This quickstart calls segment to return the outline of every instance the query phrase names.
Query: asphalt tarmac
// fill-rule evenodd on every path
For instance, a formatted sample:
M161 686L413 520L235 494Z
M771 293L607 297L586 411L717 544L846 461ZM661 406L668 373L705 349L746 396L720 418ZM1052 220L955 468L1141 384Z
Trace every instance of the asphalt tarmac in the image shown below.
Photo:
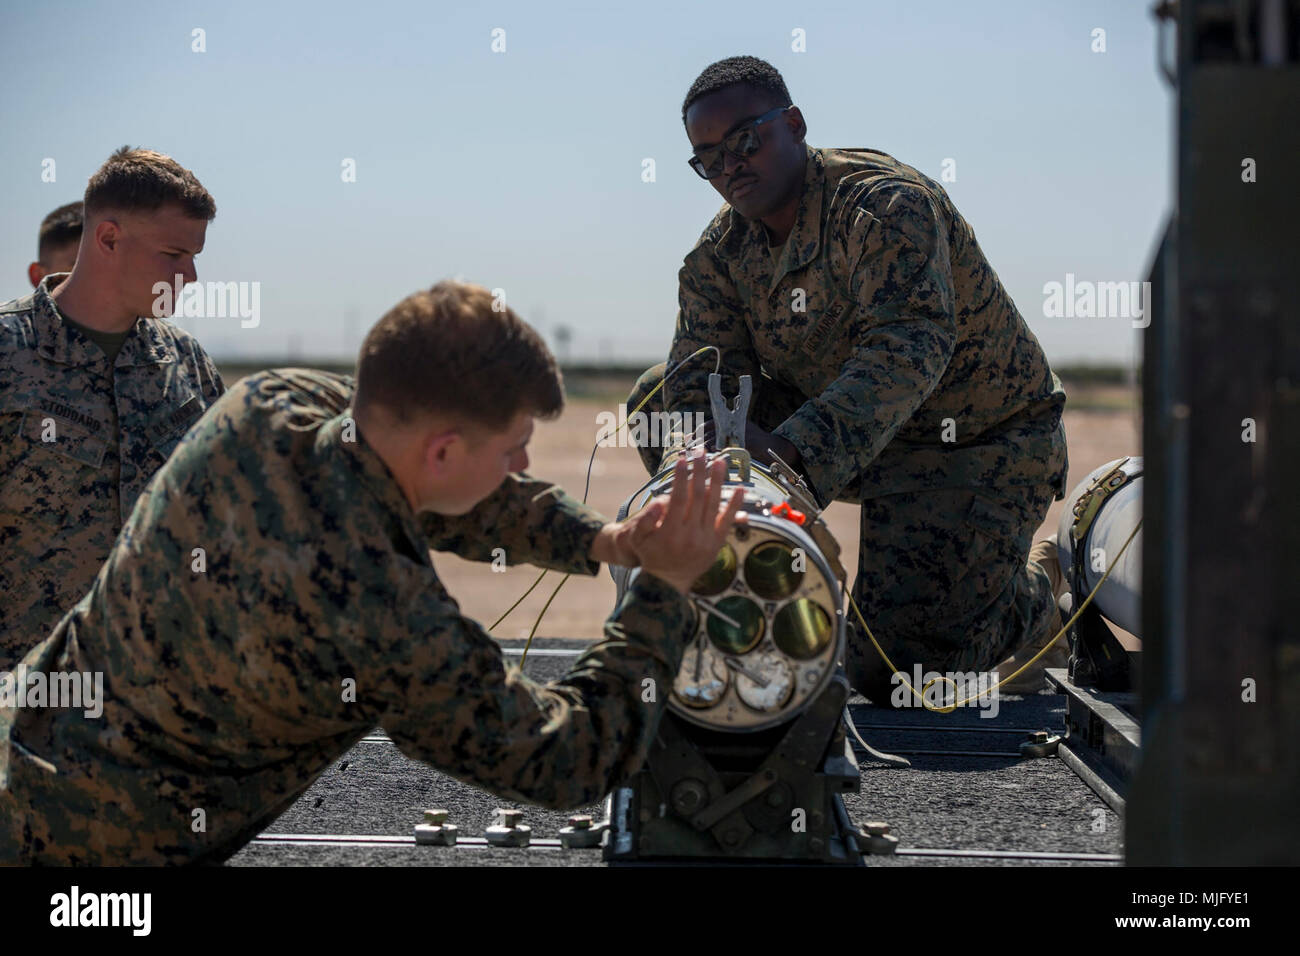
M896 855L864 857L867 866L1119 866L1123 852L1121 819L1057 757L1023 758L1017 750L1026 733L1036 730L1059 732L1064 725L1064 697L1046 692L1022 697L1002 695L996 717L984 718L976 707L960 708L947 715L924 710L880 708L854 697L849 710L863 737L876 749L907 756L913 766L899 769L876 761L854 745L862 772L861 793L845 795L845 807L854 822L885 821L899 841ZM603 804L564 813L508 802L406 757L377 729L323 774L299 800L227 864L237 866L605 866L599 849L564 850L556 843L572 812L604 819ZM523 849L488 847L481 841L497 807L519 808L532 831L533 845ZM414 844L413 827L422 822L424 809L445 808L462 841L453 848ZM562 676L573 656L552 654L530 656L524 670L540 681ZM588 642L550 638L534 641L534 649L580 651ZM520 649L522 641L504 641L502 647Z

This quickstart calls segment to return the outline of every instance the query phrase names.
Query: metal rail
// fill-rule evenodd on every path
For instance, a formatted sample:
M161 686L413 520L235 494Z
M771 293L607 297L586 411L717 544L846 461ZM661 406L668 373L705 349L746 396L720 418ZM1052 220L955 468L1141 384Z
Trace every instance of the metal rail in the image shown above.
M1125 810L1125 799L1120 795L1118 782L1107 772L1101 769L1095 770L1069 746L1067 741L1061 741L1058 745L1057 753L1067 767L1071 770L1118 814L1123 814Z
M417 845L414 836L362 834L305 834L263 833L253 839L252 844L260 845L341 846L398 847L413 847ZM555 838L532 838L527 848L499 848L504 849L525 849L556 850L563 849L560 840ZM460 837L453 848L478 849L491 847L485 837Z
M1023 735L1047 729L1043 727L1021 728L1006 728L948 724L931 726L910 724L909 725L871 724L859 723L855 721L855 726L859 729L880 730L925 731L977 733L1006 733Z
M981 849L962 850L956 849L899 848L894 855L907 856L981 858L1009 859L1066 860L1123 863L1123 855L1060 851L1008 851Z
M585 652L586 648L579 650L573 650L558 648L533 648L528 651L528 657L558 657L569 656L576 657ZM524 648L502 647L500 649L503 655L512 656L522 656Z
M892 753L901 754L935 756L961 756L1020 759L1024 756L1018 752L1002 751L931 750L890 748ZM392 739L385 735L372 734L359 739L359 743L393 743ZM870 755L860 745L853 743L855 752Z
M932 750L900 749L892 746L889 752L899 755L950 756L1013 759L1019 760L1024 758L1019 752L997 751ZM855 745L855 750L865 753L860 746Z
M1056 851L932 848L898 848L895 855L928 858L981 858L1123 863L1123 856L1116 854ZM250 845L273 846L385 847L390 848L416 847L414 837L394 835L368 834L320 834L264 833L254 838ZM462 837L450 848L429 847L430 852L440 849L459 849L472 850L492 848L484 837ZM533 838L526 850L554 851L563 849L558 839L544 838ZM590 848L587 852L599 852L599 848ZM510 852L515 848L495 848ZM578 848L568 852L585 852Z
M1135 771L1141 754L1141 731L1139 725L1120 705L1130 705L1135 695L1095 692L1073 685L1064 669L1047 669L1046 675L1050 683L1066 696L1066 720L1067 734L1062 743L1071 750L1074 763L1086 765L1090 773L1080 777L1114 808L1116 799L1122 809L1129 782ZM1098 782L1102 783L1109 794L1093 784Z

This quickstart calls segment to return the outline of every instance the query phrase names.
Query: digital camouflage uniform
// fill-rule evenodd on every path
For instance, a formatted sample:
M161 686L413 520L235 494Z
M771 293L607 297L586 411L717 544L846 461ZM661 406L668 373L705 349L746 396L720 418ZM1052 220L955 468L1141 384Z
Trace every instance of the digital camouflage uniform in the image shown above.
M1067 456L1061 417L1066 397L1043 352L941 185L878 150L808 148L803 191L795 226L780 251L770 250L765 227L723 205L679 270L679 313L668 365L681 362L705 344L720 347L724 397L738 394L738 376L749 373L754 387L750 420L799 448L802 472L821 505L840 499L862 504L859 572L853 592L873 632L898 668L909 674L913 663L939 672L990 669L1023 644L1045 642L1056 617L1047 575L1025 559L1050 502L1065 495ZM677 371L643 410L708 413L707 381L716 357L705 352ZM889 672L864 635L851 637L847 666L856 686L879 703L889 693ZM631 411L664 376L663 364L643 374L627 403ZM641 448L643 461L654 474L664 449Z
M512 564L528 562L583 575L599 570L587 554L605 519L552 485L517 473L464 517L416 516L389 471L350 422L351 379L305 369L261 373L239 382L188 435L142 496L94 587L24 663L30 672L103 671L106 702L100 720L70 709L0 709L0 862L161 863L223 860L260 831L367 732L381 725L405 754L510 799L569 809L598 799L643 763L687 638L689 605L669 584L642 574L605 626L605 639L585 652L561 680L541 685L504 664L499 647L479 624L462 616L431 564L430 547L487 562L499 546ZM655 702L644 702L646 678L656 682ZM205 570L195 572L195 548L204 548ZM204 810L206 832L195 832L196 810Z
M89 588L140 493L185 432L225 390L216 369L195 338L165 320L138 318L112 366L102 349L63 320L49 292L66 278L66 274L47 275L33 293L0 306L0 671L42 639Z

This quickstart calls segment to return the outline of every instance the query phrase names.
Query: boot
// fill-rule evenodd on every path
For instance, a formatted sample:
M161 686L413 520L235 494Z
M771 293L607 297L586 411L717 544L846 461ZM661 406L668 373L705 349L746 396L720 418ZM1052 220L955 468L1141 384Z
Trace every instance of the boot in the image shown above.
M1028 560L1042 568L1049 578L1054 599L1051 631L1046 639L1050 640L1058 634L1064 624L1059 609L1061 595L1068 591L1068 584L1060 568L1056 533L1036 543L1029 553ZM1001 692L1017 694L1033 694L1045 687L1044 671L1048 668L1067 668L1069 658L1068 635L1062 635L1053 646L1026 670L1000 687ZM996 668L1001 679L1012 674L1041 649L1042 642L1030 647L1023 647Z

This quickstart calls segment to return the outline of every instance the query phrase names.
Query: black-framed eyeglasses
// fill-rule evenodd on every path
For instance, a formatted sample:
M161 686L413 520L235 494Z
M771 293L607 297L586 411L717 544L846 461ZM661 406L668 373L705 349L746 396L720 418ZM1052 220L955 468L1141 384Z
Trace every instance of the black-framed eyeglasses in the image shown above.
M708 180L716 177L723 172L725 162L724 153L729 153L738 158L745 158L757 152L762 147L762 140L758 134L757 127L778 117L793 106L775 108L737 127L726 136L721 143L698 152L687 161L701 178Z

